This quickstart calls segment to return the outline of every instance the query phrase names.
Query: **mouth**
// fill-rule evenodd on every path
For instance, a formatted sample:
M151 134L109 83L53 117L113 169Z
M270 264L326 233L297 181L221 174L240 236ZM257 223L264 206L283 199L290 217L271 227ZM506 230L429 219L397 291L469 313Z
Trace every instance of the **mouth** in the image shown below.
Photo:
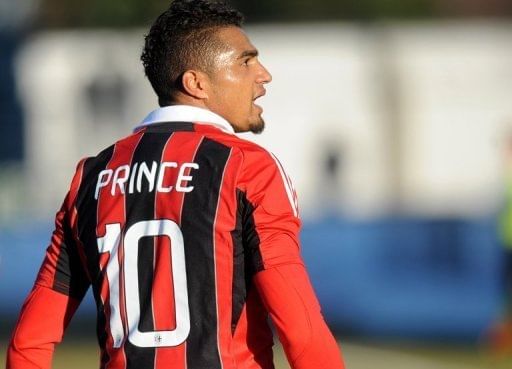
M260 98L261 97L265 96L266 95L266 91L267 90L263 89L253 98L253 102Z
M266 94L266 90L264 89L256 95L253 99L252 102L254 106L260 110L260 115L263 110L263 108L259 105L255 103L257 99L258 99Z

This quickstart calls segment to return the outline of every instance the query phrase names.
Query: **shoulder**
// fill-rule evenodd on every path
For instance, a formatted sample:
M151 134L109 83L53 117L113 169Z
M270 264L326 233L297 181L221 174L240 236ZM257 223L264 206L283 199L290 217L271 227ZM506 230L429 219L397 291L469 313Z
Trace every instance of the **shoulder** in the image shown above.
M280 161L275 154L255 143L247 140L239 139L236 147L242 152L243 158L243 162L239 176L237 186L242 192L246 193L248 200L252 203L256 205L260 204L266 209L268 213L281 214L290 212L297 217L298 213L297 195L291 180Z
M275 155L265 148L256 143L253 142L235 135L224 135L220 138L220 142L230 147L235 151L239 152L243 156L244 168L251 167L272 166L276 166L276 159Z
M143 130L139 130L139 131L132 133L117 140L96 154L94 154L83 159L79 163L83 164L85 173L97 171L102 167L106 167L116 152L116 155L129 156L134 152L144 132Z
M105 167L112 157L114 152L115 144L113 144L108 147L98 153L98 154L86 157L80 160L77 165L77 172L80 170L83 176L85 177L94 173L98 171L102 168Z
M205 138L227 147L231 150L231 163L237 165L239 169L239 175L243 181L245 176L254 177L259 177L267 175L273 175L273 171L278 169L277 163L279 162L275 156L269 151L258 144L248 140L244 139L232 134L221 133L221 134L206 135Z

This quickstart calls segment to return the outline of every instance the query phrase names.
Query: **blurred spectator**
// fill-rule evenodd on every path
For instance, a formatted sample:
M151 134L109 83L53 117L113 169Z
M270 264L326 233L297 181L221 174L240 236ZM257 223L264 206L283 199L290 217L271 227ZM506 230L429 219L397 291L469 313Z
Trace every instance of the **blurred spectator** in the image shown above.
M320 205L324 213L328 216L334 216L338 215L340 207L342 195L342 183L344 152L344 147L342 143L331 139L332 140L327 140L320 146L324 149L320 152L321 157L320 159L322 164L321 169L321 173L318 174L318 186L323 189L319 195Z

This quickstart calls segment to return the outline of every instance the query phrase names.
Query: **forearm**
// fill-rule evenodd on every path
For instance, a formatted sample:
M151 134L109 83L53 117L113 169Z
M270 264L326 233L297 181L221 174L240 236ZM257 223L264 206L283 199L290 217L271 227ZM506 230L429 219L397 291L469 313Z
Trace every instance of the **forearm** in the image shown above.
M255 283L274 323L292 369L343 369L344 365L339 348L321 314L320 308L303 265L297 264L276 267L257 273L255 277Z
M79 304L76 300L49 288L36 285L27 298L22 308L19 319L15 327L7 352L7 369L50 369L55 345L61 341L66 327Z

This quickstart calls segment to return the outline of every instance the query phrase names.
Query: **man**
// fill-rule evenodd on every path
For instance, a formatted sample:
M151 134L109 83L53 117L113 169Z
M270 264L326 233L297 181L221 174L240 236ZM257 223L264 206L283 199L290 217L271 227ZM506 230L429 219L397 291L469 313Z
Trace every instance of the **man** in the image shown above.
M292 369L340 369L343 364L337 344L325 323L300 256L298 234L300 225L294 192L284 171L275 157L257 145L238 138L234 132L261 132L264 127L262 108L253 102L265 94L264 85L271 81L271 76L258 60L258 53L241 28L242 15L224 4L205 1L176 0L156 21L147 36L142 58L146 74L158 97L161 108L151 113L135 131L94 157L84 159L79 163L68 194L56 218L56 229L34 287L24 305L8 351L8 369L49 368L55 343L60 342L65 328L89 286L93 288L98 314L97 332L101 351L101 368L185 368L232 369L273 368L271 331L266 321L270 313Z

